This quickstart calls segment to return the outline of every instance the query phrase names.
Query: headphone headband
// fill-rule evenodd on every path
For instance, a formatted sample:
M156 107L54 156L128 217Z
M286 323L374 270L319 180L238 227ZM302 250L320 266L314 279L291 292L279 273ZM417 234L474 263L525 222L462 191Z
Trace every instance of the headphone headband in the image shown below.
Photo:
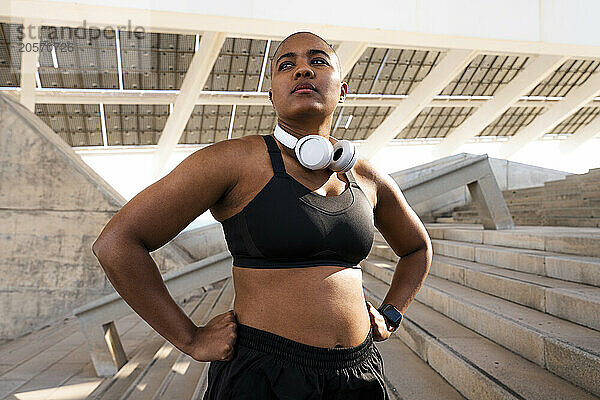
M298 141L298 139L292 135L282 129L278 124L277 123L274 132L274 134L275 138L279 141L285 146L291 149L294 149Z

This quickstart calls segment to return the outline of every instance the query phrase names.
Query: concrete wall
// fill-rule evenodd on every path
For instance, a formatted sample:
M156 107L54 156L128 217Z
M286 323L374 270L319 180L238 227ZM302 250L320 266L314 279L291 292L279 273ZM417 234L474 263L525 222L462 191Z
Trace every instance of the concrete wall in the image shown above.
M123 198L77 156L70 147L37 117L27 109L6 96L0 95L0 339L14 338L48 325L70 314L73 309L114 291L91 250L91 245L107 222L126 202ZM186 251L171 242L151 254L163 273L189 263L192 258Z
M211 255L217 254L222 252L228 250L223 229L221 224L217 222L209 225L188 230L181 233L172 241L187 252L194 261L201 260Z
M567 175L571 175L571 173L521 163L495 158L490 158L492 169L499 185L502 190L526 188L527 187L541 186L548 181L564 179Z

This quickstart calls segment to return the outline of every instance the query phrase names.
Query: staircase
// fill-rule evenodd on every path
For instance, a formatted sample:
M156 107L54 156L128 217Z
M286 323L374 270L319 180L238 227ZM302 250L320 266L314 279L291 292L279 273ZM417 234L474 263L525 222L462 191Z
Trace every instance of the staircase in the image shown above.
M131 314L115 321L129 360L113 377L105 378L97 377L82 333L75 317L66 318L62 323L58 323L0 345L0 400L42 399L92 399L96 400L121 399L201 399L205 390L207 367L210 363L198 362L180 351L159 335L143 320L136 314ZM231 278L227 278L190 294L186 300L179 299L178 303L197 325L204 324L213 317L232 308L234 290Z
M585 174L568 175L565 179L547 182L542 186L520 189L503 191L503 195L516 225L591 227L600 227L600 168L591 170ZM480 223L475 205L469 203L468 205L456 208L451 216L442 216L435 221L439 222L474 223Z
M487 231L476 225L432 224L428 228L434 248L433 264L423 286L410 306L398 331L385 341L376 343L384 359L385 383L391 399L431 400L482 399L599 399L600 393L600 228L521 227L508 231ZM83 335L74 317L0 345L0 400L40 399L200 400L206 388L208 363L198 362L176 349L134 313L114 321L129 360L114 377L100 378L96 376ZM386 294L398 258L378 232L370 256L362 262L365 297L377 306ZM234 288L230 277L176 300L197 325L205 324L209 319L232 308Z
M520 227L506 231L487 231L476 225L430 224L428 229L434 248L434 256L432 266L423 286L410 306L398 331L384 345L390 348L410 349L421 358L416 363L414 358L385 360L386 376L396 398L437 399L456 398L456 393L448 392L449 386L468 399L594 399L600 392L600 229L553 227ZM365 297L377 306L387 293L398 258L377 231L376 241L368 258L362 262ZM435 379L436 395L428 387L415 394L414 388L402 381L401 376L413 368L424 369L424 363L442 379ZM429 387L430 377L420 382ZM397 373L392 365L399 365Z

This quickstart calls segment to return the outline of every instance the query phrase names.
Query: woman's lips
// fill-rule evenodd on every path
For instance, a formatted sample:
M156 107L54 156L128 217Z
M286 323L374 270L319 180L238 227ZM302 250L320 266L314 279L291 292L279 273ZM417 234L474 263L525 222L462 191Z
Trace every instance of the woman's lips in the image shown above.
M305 88L300 88L302 89L298 89L293 92L294 93L310 93L315 91L313 89Z
M297 84L296 85L292 91L292 93L297 93L295 92L301 93L305 93L316 92L316 90L315 86L311 83L306 82L302 82Z

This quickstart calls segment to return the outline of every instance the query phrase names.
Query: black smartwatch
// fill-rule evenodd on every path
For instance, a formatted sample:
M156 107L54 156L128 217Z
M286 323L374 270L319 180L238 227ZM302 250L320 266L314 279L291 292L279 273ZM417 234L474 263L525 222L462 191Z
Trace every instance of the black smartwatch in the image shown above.
M384 317L388 323L394 327L394 330L396 330L400 324L403 316L396 307L391 304L387 303L381 305L378 310Z

